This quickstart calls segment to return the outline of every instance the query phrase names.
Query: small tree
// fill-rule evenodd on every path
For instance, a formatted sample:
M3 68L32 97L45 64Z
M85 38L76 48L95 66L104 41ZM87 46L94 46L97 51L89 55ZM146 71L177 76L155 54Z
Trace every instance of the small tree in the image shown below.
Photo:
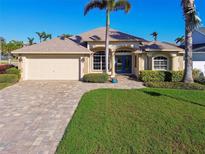
M45 37L46 33L44 32L36 32L37 36L38 35L40 43L41 41L42 43L42 39Z
M180 36L182 37L177 37L175 40L176 44L180 44L180 45L184 43L185 40L184 36Z
M153 33L149 35L153 36L155 42L156 40L157 42L158 36L158 32L153 32Z
M33 38L29 37L26 39L28 39L29 45L33 45L34 43L34 38L32 37Z

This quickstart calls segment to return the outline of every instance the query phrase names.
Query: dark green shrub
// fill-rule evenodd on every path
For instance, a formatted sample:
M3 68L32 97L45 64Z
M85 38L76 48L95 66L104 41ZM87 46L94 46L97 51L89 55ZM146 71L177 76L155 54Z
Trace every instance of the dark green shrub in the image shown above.
M84 75L83 80L84 82L99 83L104 83L108 81L108 75L104 73L95 73L97 74L92 73L90 74L88 74Z
M14 74L0 74L0 83L14 83L18 81L19 79L18 75Z
M13 67L8 69L7 69L5 73L8 74L14 74L18 75L19 80L21 75L20 72L20 70L15 67Z
M20 69L19 71L16 67L12 67L12 68L7 69L5 73L8 74L15 74L19 75L20 73Z
M145 86L155 88L163 88L176 89L180 89L195 90L205 90L205 86L201 84L195 83L191 83L175 82L149 82L145 83Z
M183 80L183 71L171 71L172 78L171 81L175 82L179 82Z
M149 70L145 70L140 72L140 76L139 76L141 81L148 82L152 81L154 82L165 81L172 82L170 81L178 82L182 80L183 78L183 71L155 71Z
M149 70L145 70L140 72L140 77L139 75L140 80L145 82L154 81L165 81L165 75L164 71L155 71Z

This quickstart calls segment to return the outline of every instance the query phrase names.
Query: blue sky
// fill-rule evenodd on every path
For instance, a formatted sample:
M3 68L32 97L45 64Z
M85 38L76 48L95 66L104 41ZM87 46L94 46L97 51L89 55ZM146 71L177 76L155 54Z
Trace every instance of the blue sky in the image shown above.
M44 31L53 35L54 37L64 33L77 34L87 31L94 28L105 26L105 12L97 10L92 11L86 16L83 15L83 11L85 4L90 0L0 0L0 36L2 36L8 41L13 39L26 41L28 37L36 37L36 42L38 42L35 32L39 32ZM173 42L176 37L184 34L184 25L180 2L182 0L130 0L132 7L131 11L127 14L121 11L112 13L111 18L111 27L149 40L153 40L149 34L156 30L159 34L159 40ZM196 0L196 5L202 21L205 21L205 0Z

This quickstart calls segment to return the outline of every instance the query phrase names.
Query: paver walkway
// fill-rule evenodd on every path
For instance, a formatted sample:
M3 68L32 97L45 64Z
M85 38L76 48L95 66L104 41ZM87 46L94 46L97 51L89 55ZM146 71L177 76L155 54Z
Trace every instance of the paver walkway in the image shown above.
M64 133L64 131L74 112L82 95L86 92L93 89L102 88L121 88L125 89L134 88L143 88L142 83L127 79L128 78L120 78L119 84L113 84L109 83L103 84L98 84L84 83L77 81L27 81L21 82L11 87L9 87L0 91L0 154L52 154L55 152L56 148Z

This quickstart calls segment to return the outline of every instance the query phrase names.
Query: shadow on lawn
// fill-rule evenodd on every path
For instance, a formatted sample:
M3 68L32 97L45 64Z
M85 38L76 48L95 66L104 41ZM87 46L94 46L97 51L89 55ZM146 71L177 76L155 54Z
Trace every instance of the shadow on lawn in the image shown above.
M187 102L192 104L197 105L201 107L205 107L205 105L201 104L197 102L186 99L180 98L181 97L176 97L174 96L161 93L152 91L141 91L145 93L145 94L149 94L148 95L156 97L163 96L170 97L168 98L174 99L178 101L182 101Z

